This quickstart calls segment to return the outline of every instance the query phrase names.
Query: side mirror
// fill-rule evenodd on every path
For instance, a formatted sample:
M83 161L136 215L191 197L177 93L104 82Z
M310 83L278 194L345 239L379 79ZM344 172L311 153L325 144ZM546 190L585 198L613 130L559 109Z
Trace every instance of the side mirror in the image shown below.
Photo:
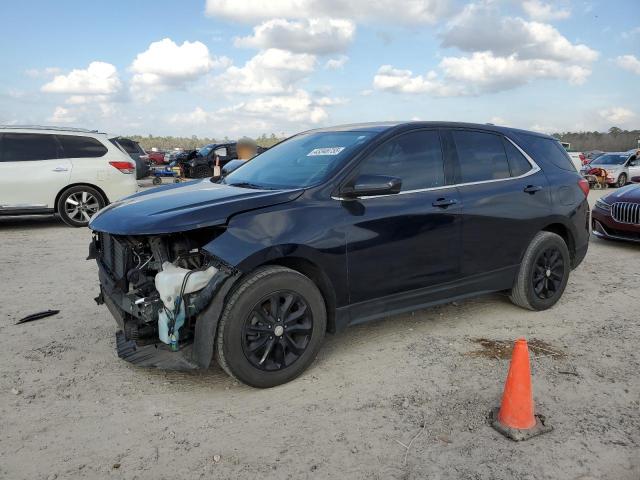
M364 197L396 194L400 192L402 184L402 180L396 177L377 175L362 175L355 180L354 184L343 188L340 195L345 198L352 199L360 197Z

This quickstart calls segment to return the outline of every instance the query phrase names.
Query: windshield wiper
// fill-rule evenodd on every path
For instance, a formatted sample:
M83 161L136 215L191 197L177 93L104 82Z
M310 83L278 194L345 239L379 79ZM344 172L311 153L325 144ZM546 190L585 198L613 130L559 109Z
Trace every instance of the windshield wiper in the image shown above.
M249 182L248 182L226 183L225 181L226 184L230 186L242 188L259 189L268 189L266 187Z

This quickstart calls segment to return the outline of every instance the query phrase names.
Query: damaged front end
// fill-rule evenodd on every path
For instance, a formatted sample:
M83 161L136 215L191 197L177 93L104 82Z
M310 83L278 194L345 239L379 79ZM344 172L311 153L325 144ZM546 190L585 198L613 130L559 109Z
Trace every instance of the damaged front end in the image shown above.
M89 259L96 259L99 269L100 293L96 299L97 304L105 304L116 320L120 328L116 335L118 356L136 365L173 369L208 368L212 356L215 332L225 296L238 274L234 269L202 248L223 230L217 226L186 232L162 235L114 235L102 232L95 232L90 248Z

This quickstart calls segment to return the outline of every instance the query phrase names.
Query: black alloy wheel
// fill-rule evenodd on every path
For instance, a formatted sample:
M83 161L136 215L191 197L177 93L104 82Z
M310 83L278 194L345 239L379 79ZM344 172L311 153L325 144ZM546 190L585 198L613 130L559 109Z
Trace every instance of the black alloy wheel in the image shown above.
M558 248L554 247L550 247L541 252L534 265L532 280L535 294L542 299L548 299L560 292L564 278L565 267L562 255Z
M283 290L274 293L264 298L256 304L245 321L242 334L243 350L246 357L253 366L259 369L267 371L276 371L290 366L299 359L306 349L310 342L313 329L313 318L311 310L305 300L293 291Z
M291 381L303 372L314 360L321 346L327 327L327 315L325 301L317 285L308 277L297 271L279 265L267 265L258 268L239 279L228 296L218 324L215 342L215 352L218 363L229 375L248 385L261 388L269 388Z
M561 297L566 287L571 272L571 258L568 246L564 239L556 233L545 231L540 231L533 238L524 254L514 283L509 295L511 301L516 305L526 309L537 311L545 310L552 307Z

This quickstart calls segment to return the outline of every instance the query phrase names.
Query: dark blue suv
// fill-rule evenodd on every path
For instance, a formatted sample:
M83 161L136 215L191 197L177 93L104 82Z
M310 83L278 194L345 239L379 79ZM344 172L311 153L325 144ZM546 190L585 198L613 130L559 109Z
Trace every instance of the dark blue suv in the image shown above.
M230 376L255 387L268 387L287 382L303 372L315 358L326 331L337 332L350 325L424 307L496 291L506 291L515 305L532 310L550 309L562 295L571 272L586 256L589 234L588 184L579 176L562 146L553 138L536 133L488 125L432 122L389 123L351 125L308 131L289 138L223 178L205 179L146 191L110 205L93 217L90 226L95 233L89 255L98 261L101 290L96 302L106 304L118 322L117 345L119 356L138 365L181 369L209 367L213 355Z

